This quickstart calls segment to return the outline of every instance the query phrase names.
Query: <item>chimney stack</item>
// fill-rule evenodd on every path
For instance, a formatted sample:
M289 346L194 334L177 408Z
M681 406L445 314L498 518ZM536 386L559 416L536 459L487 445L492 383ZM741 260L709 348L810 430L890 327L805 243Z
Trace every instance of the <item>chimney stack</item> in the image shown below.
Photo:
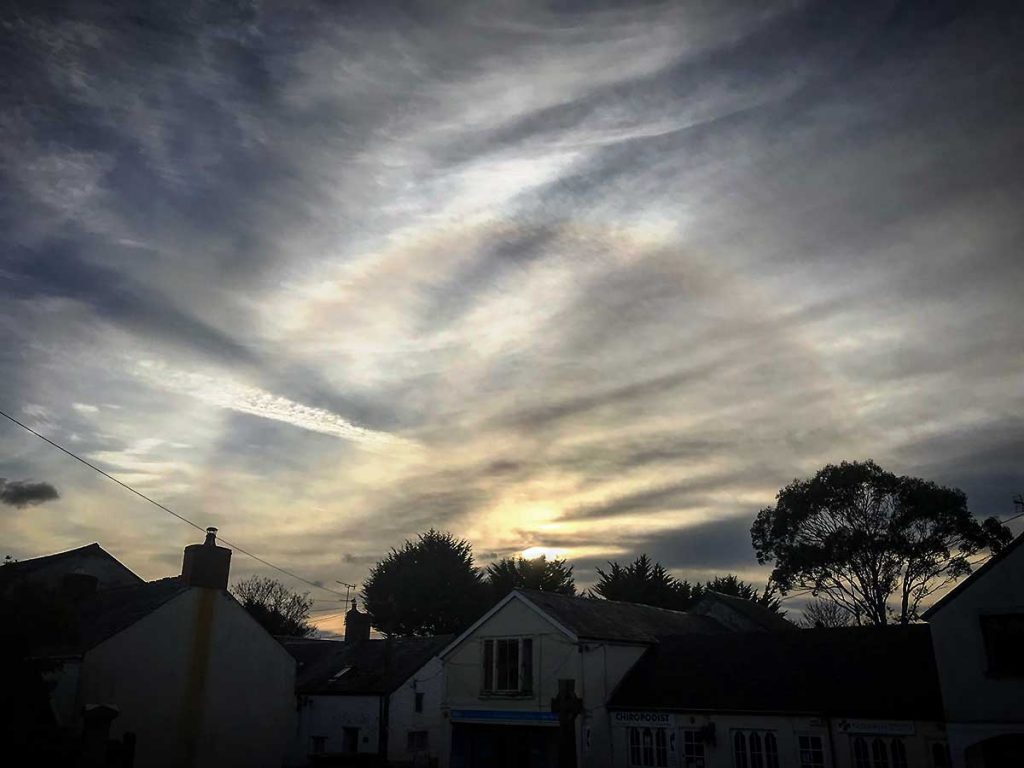
M181 578L186 585L192 587L200 587L227 590L230 566L231 550L216 544L217 527L208 527L204 543L190 545L185 548L184 553Z
M370 636L370 618L368 614L360 612L357 607L357 603L354 598L351 602L351 609L346 613L345 622L345 643L353 643L368 640Z

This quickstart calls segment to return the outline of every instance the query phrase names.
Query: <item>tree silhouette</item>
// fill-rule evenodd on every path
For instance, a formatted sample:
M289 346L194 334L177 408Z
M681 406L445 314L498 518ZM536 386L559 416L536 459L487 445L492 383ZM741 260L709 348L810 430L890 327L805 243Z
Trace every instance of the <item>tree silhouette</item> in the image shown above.
M965 493L917 478L893 475L870 461L826 465L812 479L795 481L778 492L776 505L760 511L751 529L752 541L759 563L774 563L772 579L785 594L794 589L807 589L834 602L869 624L884 625L891 617L904 624L918 617L919 604L935 591L972 572L970 558L987 548L997 551L1011 539L1009 530L993 517L980 524L968 509ZM894 597L898 607L889 606Z
M317 630L309 623L309 614L313 601L306 592L300 595L272 577L254 576L236 581L229 590L250 614L271 634L289 636L309 636Z
M527 559L522 557L504 558L488 566L484 575L496 602L514 589L521 588L552 592L569 595L576 595L576 589L573 574L573 566L560 559L547 560L545 555L532 559Z
M849 626L854 623L854 619L847 610L836 602L823 598L816 598L807 604L803 611L803 616L799 625L805 628L836 628Z
M431 529L413 542L408 540L374 565L362 591L364 604L374 627L388 635L430 635L456 633L464 629L486 609L488 594L479 571L474 566L471 543L447 533Z
M653 562L646 553L640 555L630 564L623 566L616 562L609 562L609 571L597 569L599 579L592 591L605 599L637 603L676 610L683 610L689 607L697 596L694 586L685 581L681 581L670 575L660 563Z

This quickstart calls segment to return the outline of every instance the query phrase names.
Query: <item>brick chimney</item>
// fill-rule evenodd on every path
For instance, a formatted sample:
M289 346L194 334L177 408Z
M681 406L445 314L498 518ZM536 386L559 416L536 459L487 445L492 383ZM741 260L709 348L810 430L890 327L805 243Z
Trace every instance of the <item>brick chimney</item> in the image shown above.
M354 598L351 603L351 609L346 613L345 622L345 643L352 643L368 640L370 636L370 618L368 614L360 612L357 607L357 603Z
M230 566L231 550L216 544L217 527L209 527L206 531L206 538L203 544L194 544L186 547L184 552L181 579L188 586L227 590Z

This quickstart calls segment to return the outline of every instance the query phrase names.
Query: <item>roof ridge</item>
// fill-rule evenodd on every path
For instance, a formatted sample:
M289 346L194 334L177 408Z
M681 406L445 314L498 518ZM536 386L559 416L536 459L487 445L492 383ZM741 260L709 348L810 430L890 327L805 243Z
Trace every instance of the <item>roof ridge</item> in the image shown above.
M522 588L518 588L512 591L517 591L525 593L541 594L546 596L592 602L596 604L608 604L630 606L656 610L677 615L693 615L689 611L673 609L642 603L582 595L568 595L551 591Z

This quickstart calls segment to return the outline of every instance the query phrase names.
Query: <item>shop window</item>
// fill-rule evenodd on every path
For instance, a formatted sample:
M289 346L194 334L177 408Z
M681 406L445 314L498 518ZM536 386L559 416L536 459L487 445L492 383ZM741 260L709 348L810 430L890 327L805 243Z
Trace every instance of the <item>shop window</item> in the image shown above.
M630 766L640 768L667 768L668 764L667 734L665 728L631 727L628 730L629 756Z
M311 739L311 754L323 754L326 750L326 736L313 736Z
M932 763L932 768L950 768L950 759L948 745L943 742L935 742L931 744L930 750Z
M825 760L823 740L821 736L813 735L802 735L798 737L798 743L800 764L800 768L825 768Z
M779 768L778 750L776 736L770 731L735 731L733 738L733 752L735 768Z
M682 768L706 768L706 763L705 746L698 731L689 729L682 731Z
M765 743L765 756L766 768L779 768L779 761L777 740L774 733L768 732L765 736L764 745Z
M892 739L890 743L890 748L892 763L892 768L908 768L906 748L902 739Z

